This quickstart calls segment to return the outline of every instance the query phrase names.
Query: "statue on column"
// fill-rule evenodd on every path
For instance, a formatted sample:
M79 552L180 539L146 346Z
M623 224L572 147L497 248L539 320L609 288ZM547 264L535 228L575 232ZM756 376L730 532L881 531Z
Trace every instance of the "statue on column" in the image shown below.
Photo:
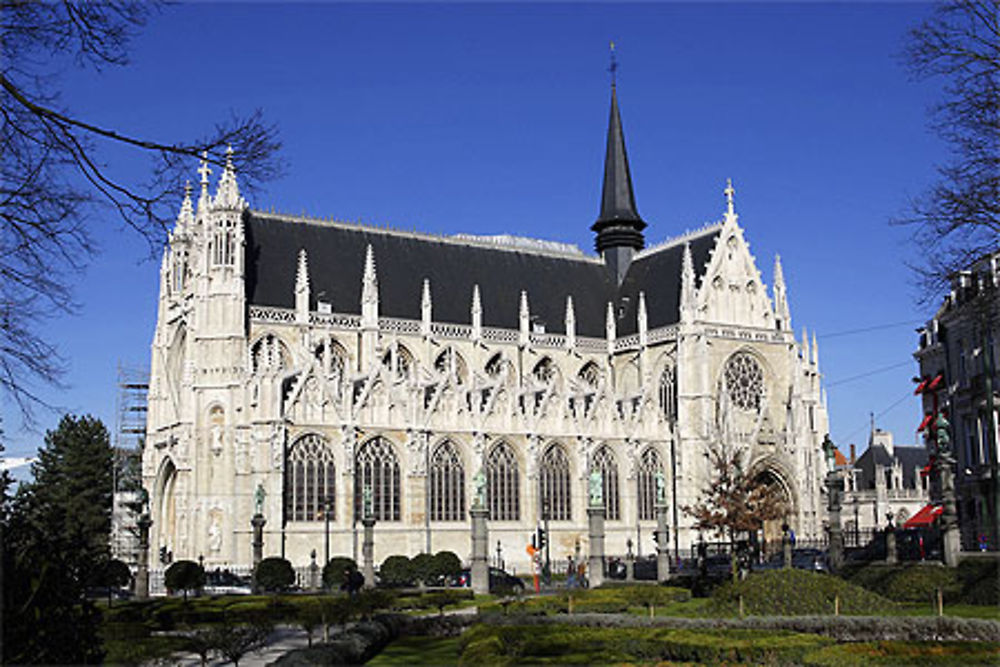
M474 476L473 480L474 496L474 506L478 508L486 508L486 488L487 484L486 475L481 467Z
M662 470L657 470L654 475L656 488L656 505L666 505L666 493L665 476Z
M594 469L590 472L589 481L589 494L591 507L604 507L603 492L603 477L600 469Z
M254 515L263 515L266 492L262 483L258 483L254 495Z

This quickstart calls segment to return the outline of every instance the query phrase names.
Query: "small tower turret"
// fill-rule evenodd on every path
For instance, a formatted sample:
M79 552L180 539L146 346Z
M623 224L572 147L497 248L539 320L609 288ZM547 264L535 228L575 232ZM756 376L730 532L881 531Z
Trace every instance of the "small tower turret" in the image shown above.
M694 321L696 309L696 281L690 243L685 243L683 252L682 261L681 291L680 298L680 312L681 322L689 324Z
M425 278L423 282L421 296L421 334L426 337L431 336L432 310L433 309L429 279Z
M519 315L519 343L522 347L526 346L529 342L530 313L527 292L522 290L520 294Z
M773 289L774 305L776 321L775 324L777 329L782 330L791 330L791 321L789 308L787 300L787 295L780 255L775 255L773 275Z
M472 338L474 342L480 342L482 335L482 309L479 285L474 283L472 295L472 301L470 310L472 329Z
M606 329L607 351L609 358L612 354L613 356L616 337L616 329L615 312L613 303L610 300L607 304L606 315Z
M296 317L296 322L300 324L308 324L309 316L310 286L308 272L307 255L306 250L303 248L299 250L295 289Z
M567 296L565 316L566 348L571 351L575 349L576 345L576 327L575 314L572 296Z

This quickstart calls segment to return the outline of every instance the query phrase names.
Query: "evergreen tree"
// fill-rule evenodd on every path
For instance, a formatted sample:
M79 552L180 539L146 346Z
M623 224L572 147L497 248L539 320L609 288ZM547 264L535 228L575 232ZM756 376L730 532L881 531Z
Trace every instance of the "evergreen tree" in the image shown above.
M20 486L5 516L3 562L4 578L3 663L87 664L100 662L104 654L98 634L100 614L86 596L87 584L102 572L108 559L111 506L111 450L107 430L97 418L65 416L56 430L48 432L37 463L33 465L34 482Z

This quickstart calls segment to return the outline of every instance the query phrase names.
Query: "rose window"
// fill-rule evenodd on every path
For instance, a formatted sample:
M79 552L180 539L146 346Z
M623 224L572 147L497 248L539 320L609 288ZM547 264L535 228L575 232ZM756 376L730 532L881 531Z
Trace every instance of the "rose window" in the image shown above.
M740 353L729 360L726 365L724 373L725 388L732 405L741 410L755 412L760 409L764 392L764 374L759 364L750 354Z

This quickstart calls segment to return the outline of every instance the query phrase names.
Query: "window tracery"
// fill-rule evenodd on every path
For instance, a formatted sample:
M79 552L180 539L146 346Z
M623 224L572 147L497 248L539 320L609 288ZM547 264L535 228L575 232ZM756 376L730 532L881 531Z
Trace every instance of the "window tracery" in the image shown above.
M595 362L591 361L582 367L578 374L578 379L587 387L591 389L596 389L603 377L603 372Z
M671 422L677 419L678 410L676 384L676 368L672 366L667 366L661 374L659 385L659 404L661 412L666 419Z
M448 347L437 356L434 363L435 371L442 376L453 377L459 384L464 384L467 376L466 364L462 356L451 347Z
M333 338L329 338L320 342L314 349L314 356L327 376L337 384L345 377L345 373L347 354L342 345Z
M354 503L355 517L363 517L363 494L366 487L372 490L372 514L377 521L399 521L401 501L400 486L400 475L398 459L390 442L385 438L378 436L362 444L356 454L354 484Z
M392 377L396 380L407 380L411 379L414 368L414 361L412 353L404 346L400 344L394 344L384 355L382 361L383 365L389 370Z
M641 453L637 476L638 488L638 511L640 520L654 520L656 516L657 488L657 473L662 473L663 469L658 452L649 446Z
M550 386L554 384L557 379L558 371L554 363L550 357L545 357L535 365L532 374L534 378L539 384Z
M727 393L730 403L736 408L745 412L757 412L761 407L764 396L764 375L761 366L753 356L745 352L740 352L729 359L724 370L724 389Z
M544 510L547 505L549 519L554 520L571 520L571 500L570 469L569 460L563 447L556 443L549 446L543 455L539 471L539 491Z
M465 496L464 491L464 469L456 447L451 441L445 440L436 447L431 457L429 481L430 489L430 520L435 521L464 521Z
M266 334L257 340L251 349L251 370L253 374L274 373L284 371L289 367L289 354L283 342L275 334Z
M309 434L299 437L289 450L285 470L284 497L285 515L290 521L324 521L324 510L329 506L331 514L330 519L335 520L335 472L334 455L326 439L319 434Z
M490 519L496 521L516 521L520 519L519 494L519 474L517 460L512 448L506 442L500 441L489 452L486 459L485 472L487 480L486 491Z

